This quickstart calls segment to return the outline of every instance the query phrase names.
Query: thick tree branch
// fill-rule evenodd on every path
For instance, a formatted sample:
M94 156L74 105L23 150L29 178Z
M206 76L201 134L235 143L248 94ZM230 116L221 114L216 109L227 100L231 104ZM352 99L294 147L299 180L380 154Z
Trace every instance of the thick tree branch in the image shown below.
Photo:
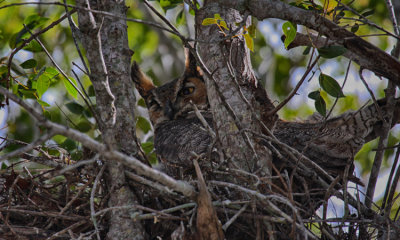
M128 156L118 151L108 149L105 144L100 143L78 131L62 125L47 120L42 114L38 112L31 106L4 88L0 86L0 94L3 94L26 110L33 118L37 120L38 125L43 126L53 133L62 135L79 142L84 146L98 153L106 159L110 161L114 160L122 163L126 166L136 171L137 174L148 177L153 180L163 184L169 188L181 193L185 196L191 199L195 198L197 194L193 187L185 182L176 180L163 173L144 164L134 157Z
M268 18L277 18L290 21L297 24L303 25L318 32L323 35L327 36L331 40L343 46L353 54L357 55L361 66L367 66L366 68L374 72L379 76L382 76L392 81L398 86L400 86L400 62L385 52L368 42L362 39L353 33L312 11L309 11L292 6L280 1L274 0L248 0L250 1L241 0L237 1L224 0L219 1L226 6L236 9L242 12L249 11L251 15L261 20Z

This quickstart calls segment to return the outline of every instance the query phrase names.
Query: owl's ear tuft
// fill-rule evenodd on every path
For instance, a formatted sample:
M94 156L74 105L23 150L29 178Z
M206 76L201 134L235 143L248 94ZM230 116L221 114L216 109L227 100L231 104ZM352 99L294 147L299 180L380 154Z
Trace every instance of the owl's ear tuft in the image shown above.
M187 77L195 77L202 78L202 74L203 76L201 69L197 66L195 57L194 56L190 51L189 48L185 48L185 68L184 75Z
M148 96L149 91L155 88L155 87L152 80L146 75L141 71L136 61L135 60L132 64L131 69L131 78L132 80L135 84L136 89L137 89L142 97L145 98Z

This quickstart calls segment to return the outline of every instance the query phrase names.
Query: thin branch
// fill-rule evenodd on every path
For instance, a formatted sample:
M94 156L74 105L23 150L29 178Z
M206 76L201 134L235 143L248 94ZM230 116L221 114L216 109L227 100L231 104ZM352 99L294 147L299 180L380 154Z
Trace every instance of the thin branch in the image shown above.
M246 9L250 11L251 15L261 20L268 18L277 18L290 21L294 23L303 25L318 32L343 46L354 54L358 55L359 59L363 61L363 65L369 65L369 68L373 68L378 75L383 76L394 82L396 85L400 86L400 62L395 58L391 56L374 45L366 41L347 30L315 12L302 9L285 3L280 1L268 0L257 0L239 1L221 0L220 3L226 7L230 7L242 11ZM268 12L264 10L268 8Z
M360 18L356 19L350 19L362 22L366 24L374 27L377 29L382 31L391 36L400 40L399 36L392 33L383 28L376 24L372 22L360 13L349 6L345 4L341 1L336 0L336 1L338 4L338 6L341 6L354 14ZM344 19L348 19L345 17L341 18ZM391 0L387 0L385 1L389 1Z
M342 85L341 87L342 91L347 81L349 72L350 72L351 63L351 59L348 63L348 65L346 71L344 80ZM325 119L326 120L328 119L333 111L333 110L337 103L339 99L339 97L337 97L334 102L330 110L326 116Z
M108 149L105 145L98 142L86 135L78 131L56 123L51 122L29 105L15 95L11 93L4 88L0 86L0 94L4 95L25 109L33 117L38 120L38 124L49 129L53 133L62 135L82 143L82 145L101 154L106 159L121 162L126 166L136 170L137 173L148 177L163 184L172 189L183 194L185 196L193 200L197 194L193 186L183 181L176 180L167 175L144 164L137 159L131 156L129 156L117 151Z
M296 85L296 86L288 96L277 106L271 111L268 114L272 116L273 115L277 113L280 109L286 105L297 92L300 87L308 75L314 67L315 65L318 61L320 57L321 56L317 56L313 63L307 68L306 72L305 72L300 80Z
M46 32L57 25L65 19L67 18L67 13L57 20L53 22L48 26L37 32L31 35L28 39L24 40L23 41L19 46L12 51L8 60L8 67L6 79L7 83L6 87L9 88L9 82L11 75L11 65L13 58L15 55L17 53L38 36ZM76 10L72 10L71 13L77 12L76 11ZM24 26L25 28L27 27L25 26ZM2 8L1 6L0 9Z
M126 170L125 173L126 176L137 183L146 185L150 187L154 188L160 192L161 193L170 194L168 195L176 196L177 194L167 187L163 185L149 180L135 174L130 171Z
M106 167L106 164L102 166L102 167L97 175L93 184L92 190L90 196L90 205L91 219L95 228L97 239L100 240L99 230L97 225L95 208L94 207L94 198L96 191L97 187Z
M72 165L69 165L64 168L61 170L60 170L58 174L61 175L69 171L71 171L75 169L85 165L94 163L94 162L98 161L99 157L99 154L96 154L93 158L86 160L81 160L76 163Z
M82 225L87 222L86 220L82 220L82 221L77 222L62 230L54 234L45 240L51 240L56 239L61 237L61 235L81 225Z
M0 156L0 161L18 156L18 155L26 153L34 149L43 143L52 138L55 134L50 131L50 132L44 134L38 138L38 139L27 145L14 151Z
M56 62L43 44L38 38L37 36L34 36L34 38L39 44L42 47L46 54L53 64L57 69L67 80L74 88L79 94L88 106L89 106L89 104L85 96L81 91L75 84L66 74L60 67Z
M392 167L389 177L387 181L388 182L382 204L382 208L384 208L386 214L390 214L392 205L393 207L394 202L392 202L400 177L400 167L398 163L400 156L400 147L398 147L396 153ZM397 170L394 179L393 178L394 171L397 166ZM387 207L385 207L385 204L387 204ZM390 192L389 189L389 185L390 187Z
M245 204L239 211L235 213L235 215L226 222L222 227L222 228L225 232L233 222L246 210L249 204Z

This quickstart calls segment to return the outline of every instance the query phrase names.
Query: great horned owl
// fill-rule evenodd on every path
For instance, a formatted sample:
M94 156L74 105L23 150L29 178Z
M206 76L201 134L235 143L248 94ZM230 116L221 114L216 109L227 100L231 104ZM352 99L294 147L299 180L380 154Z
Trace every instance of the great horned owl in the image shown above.
M190 169L192 165L191 158L193 152L199 155L211 152L212 139L208 131L204 128L203 124L193 112L191 101L199 108L208 124L213 127L212 115L209 109L205 84L201 74L196 67L193 57L187 55L185 72L181 77L159 87L155 87L150 79L145 76L134 63L132 70L132 78L139 92L144 99L149 110L150 119L154 127L154 144L156 152L162 161L168 165L165 169L167 173L179 178L176 168ZM382 119L387 119L388 111L385 100L378 100L379 112L374 104L365 107L355 112L348 112L325 121L287 122L282 120L278 121L273 132L277 139L300 152L316 163L334 178L343 175L347 165L350 165L349 174L349 179L358 183L358 179L352 174L354 168L352 159L365 143L377 136L376 132L382 127ZM310 199L297 199L305 207L309 201L314 202L313 207L307 208L310 215L316 209L324 198L326 190L315 184L313 179L303 179L301 184L298 180L293 185L293 192L304 192L304 181L307 185L308 191L315 195ZM273 164L281 171L295 171L296 166L284 163L276 155L273 159ZM396 99L397 106L393 123L400 121L400 99Z
M156 151L161 157L169 162L182 163L186 164L192 151L198 154L205 153L211 141L210 136L198 119L193 113L190 101L201 110L207 110L208 106L206 87L201 74L196 66L194 58L186 50L186 65L185 72L181 77L159 87L154 86L152 80L143 74L135 63L132 68L132 78L139 92L144 99L149 110L150 119L155 129L155 143ZM296 149L335 175L343 170L349 159L353 158L365 143L373 138L374 132L379 130L382 125L382 119L387 118L386 100L379 100L380 113L374 104L365 107L355 112L350 111L325 121L291 122L279 120L273 132L280 141ZM205 111L203 115L212 128L212 116L210 112ZM395 122L399 120L400 111L395 111ZM396 100L398 104L400 108L400 100Z
M199 120L192 113L192 104L196 105L200 111L209 109L205 84L200 70L196 65L194 58L185 48L185 70L182 76L159 87L154 86L153 81L142 72L136 63L133 63L131 71L131 77L138 91L145 101L154 130L154 144L157 155L167 164L170 163L180 164L189 159L190 152L193 151L198 154L206 152L211 139L201 126ZM207 118L210 124L212 124L212 117L209 113Z
M134 62L131 69L131 77L140 94L144 99L149 112L150 121L151 121L155 129L163 122L186 117L187 112L191 111L192 109L190 101L200 109L207 109L208 107L206 88L201 72L196 66L192 55L185 49L186 60L185 65L185 70L182 76L161 86L157 87L154 85L152 80L148 77L139 69L138 65Z

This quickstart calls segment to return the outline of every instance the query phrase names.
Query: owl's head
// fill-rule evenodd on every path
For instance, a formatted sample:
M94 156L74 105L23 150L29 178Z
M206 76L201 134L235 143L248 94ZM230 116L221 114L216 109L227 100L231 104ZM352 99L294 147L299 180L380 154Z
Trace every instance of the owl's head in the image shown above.
M182 76L157 88L153 83L153 81L140 70L135 61L133 64L131 70L131 77L136 87L140 94L144 99L149 112L150 119L154 127L165 121L186 117L189 112L193 110L190 101L200 109L206 109L208 105L206 87L201 72L196 65L193 55L185 48L185 55L186 59L185 64L185 70Z

